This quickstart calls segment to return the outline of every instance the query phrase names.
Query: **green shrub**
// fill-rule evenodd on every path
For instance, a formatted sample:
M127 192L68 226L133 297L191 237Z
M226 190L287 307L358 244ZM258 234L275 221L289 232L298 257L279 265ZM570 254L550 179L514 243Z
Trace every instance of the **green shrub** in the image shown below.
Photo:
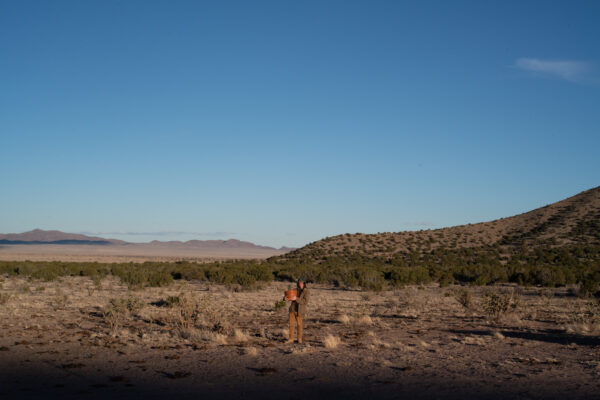
M171 274L164 271L153 271L148 273L147 280L148 285L154 287L158 287L167 286L173 283L173 278Z
M284 300L278 300L280 301L275 301L274 305L274 309L277 310L285 307L286 305L286 301Z
M597 294L600 284L600 273L596 273L592 274L588 274L581 282L579 288L579 295L582 297L590 297Z
M172 307L181 303L181 297L179 296L169 296L166 300L166 304L168 307Z
M500 322L507 313L516 311L520 304L520 300L513 290L503 292L493 291L486 293L482 302L482 306L486 314L496 323Z
M370 269L362 269L357 271L358 279L358 285L364 289L368 290L379 291L383 289L384 282L384 277L382 273L376 270Z
M63 275L61 268L55 265L49 265L47 266L42 266L34 269L31 273L31 277L35 279L39 279L48 282L56 280L59 276Z

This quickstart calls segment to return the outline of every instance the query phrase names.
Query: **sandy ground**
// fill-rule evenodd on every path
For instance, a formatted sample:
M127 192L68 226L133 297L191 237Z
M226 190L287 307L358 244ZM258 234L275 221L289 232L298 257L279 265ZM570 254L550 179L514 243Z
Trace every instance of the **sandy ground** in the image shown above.
M285 251L256 248L234 248L210 249L178 246L143 244L111 245L104 246L100 245L61 245L44 244L40 245L0 245L0 260L9 261L61 261L84 262L103 262L107 263L120 262L139 262L150 261L171 262L181 260L198 261L202 262L209 261L233 259L264 259L276 255L282 255Z
M466 312L451 294L454 288L414 287L379 293L343 290L320 285L311 285L310 314L305 323L305 344L284 344L287 334L287 309L273 307L288 285L283 283L273 283L256 292L231 292L222 287L198 282L179 282L167 288L150 288L132 291L112 277L104 279L99 287L87 278L68 278L53 282L29 281L23 278L3 277L0 292L7 301L0 305L0 399L67 398L247 398L292 399L307 396L314 398L437 398L441 399L486 398L499 399L510 398L529 399L600 398L600 338L597 333L573 332L573 318L583 307L585 301L568 295L566 289L521 288L521 304L517 311L497 324L491 323L480 311ZM160 305L159 300L189 292L209 302L233 331L224 336L198 330L184 339L164 319L173 309ZM139 297L146 305L141 311L124 319L122 326L111 330L103 315L110 298L131 296ZM325 347L332 340L329 335L340 340L336 348ZM482 288L473 289L476 303L481 300Z

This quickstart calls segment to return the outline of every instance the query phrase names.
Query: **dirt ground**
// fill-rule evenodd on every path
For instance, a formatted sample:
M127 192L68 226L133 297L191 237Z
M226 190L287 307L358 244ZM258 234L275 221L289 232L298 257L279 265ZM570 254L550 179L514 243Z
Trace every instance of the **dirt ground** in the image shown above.
M4 304L0 304L0 399L69 398L244 398L291 399L307 396L314 398L396 398L453 399L466 398L518 399L600 398L600 337L594 328L573 324L586 301L570 295L566 289L518 288L520 306L500 322L492 323L478 305L486 288L473 288L475 310L465 310L453 296L454 287L411 287L379 293L346 290L320 285L310 285L311 300L305 326L305 344L287 344L287 307L274 307L288 285L277 281L255 292L232 292L223 287L199 282L178 282L170 287L130 290L113 277L104 278L99 287L86 277L72 277L52 282L29 281L24 278L3 277L0 286ZM174 309L165 306L164 299L189 292L211 304L228 328L221 333L192 328L192 332L184 335L167 322ZM134 296L143 300L144 307L121 320L121 326L111 327L104 313L111 299Z

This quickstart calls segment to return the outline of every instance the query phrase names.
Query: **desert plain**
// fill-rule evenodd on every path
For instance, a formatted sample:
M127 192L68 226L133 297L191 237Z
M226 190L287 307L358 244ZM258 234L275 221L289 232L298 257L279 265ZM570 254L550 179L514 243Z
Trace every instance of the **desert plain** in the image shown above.
M288 334L287 305L278 304L289 283L272 282L252 291L241 291L201 281L178 281L167 287L130 289L113 275L96 282L87 277L65 277L49 282L5 275L0 282L0 399L67 398L245 398L287 399L304 398L392 398L461 399L465 398L574 399L600 398L600 342L594 301L577 297L575 288L513 287L410 286L379 292L344 289L322 284L309 284L311 299L304 327L304 343L285 344ZM496 318L482 306L489 292L510 293L515 300L514 307ZM460 300L468 290L467 308Z

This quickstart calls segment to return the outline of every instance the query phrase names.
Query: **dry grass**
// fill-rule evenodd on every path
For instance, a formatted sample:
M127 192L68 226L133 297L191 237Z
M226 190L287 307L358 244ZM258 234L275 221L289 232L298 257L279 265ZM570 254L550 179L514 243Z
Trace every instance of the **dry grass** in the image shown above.
M342 324L348 324L352 321L351 320L349 316L345 314L341 314L336 320Z
M248 334L245 332L241 330L236 328L234 331L234 335L233 336L235 341L239 343L241 343L248 342L249 338Z
M368 326L373 324L373 322L372 318L368 315L359 315L354 321L356 325L366 325Z
M244 350L243 349L245 355L248 355L254 357L258 356L258 350L254 347L245 347Z
M219 345L225 345L228 343L227 336L223 334L217 333L215 334L214 335L214 342Z
M570 323L565 326L566 332L571 334L588 335L594 335L600 333L600 302L596 301L584 301L586 302L579 301L577 304L577 308L576 312L572 314Z
M334 349L336 348L340 345L341 341L339 337L328 334L323 340L323 344L326 348L330 349Z
M469 345L477 345L482 346L486 344L484 337L468 336L461 341L462 344Z
M501 332L497 331L496 330L493 334L493 335L495 338L500 340L505 339L505 337Z

